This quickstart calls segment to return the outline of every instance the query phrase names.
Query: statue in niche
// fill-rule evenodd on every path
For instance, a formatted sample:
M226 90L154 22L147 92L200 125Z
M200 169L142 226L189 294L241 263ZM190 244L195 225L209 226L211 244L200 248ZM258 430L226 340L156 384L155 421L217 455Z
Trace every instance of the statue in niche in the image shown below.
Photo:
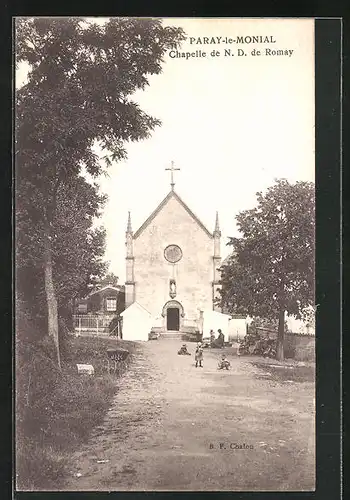
M170 290L169 294L172 299L176 297L176 283L174 279L170 280Z

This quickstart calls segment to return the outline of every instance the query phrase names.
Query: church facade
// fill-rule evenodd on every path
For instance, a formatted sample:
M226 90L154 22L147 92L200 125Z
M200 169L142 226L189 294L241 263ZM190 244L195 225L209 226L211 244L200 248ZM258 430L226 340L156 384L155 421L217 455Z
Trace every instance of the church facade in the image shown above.
M135 233L132 229L131 216L129 211L126 235L126 266L125 303L126 307L136 302L149 312L153 319L152 330L163 333L170 332L187 333L200 330L203 317L203 311L215 309L214 300L216 296L219 283L219 268L221 263L220 250L221 235L217 213L213 232L209 231L175 191L173 182L170 192Z

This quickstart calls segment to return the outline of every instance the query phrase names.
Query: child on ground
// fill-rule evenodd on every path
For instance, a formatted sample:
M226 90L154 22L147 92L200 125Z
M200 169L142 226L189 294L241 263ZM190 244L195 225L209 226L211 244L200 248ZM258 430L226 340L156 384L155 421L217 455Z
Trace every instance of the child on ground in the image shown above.
M230 367L230 362L226 359L226 355L224 354L223 354L220 361L219 360L218 369L224 369L228 370Z
M186 344L183 344L178 352L178 355L190 355L192 354L188 352Z
M198 343L197 346L195 353L195 365L197 368L199 363L199 367L204 367L202 366L203 356L203 349L201 343Z

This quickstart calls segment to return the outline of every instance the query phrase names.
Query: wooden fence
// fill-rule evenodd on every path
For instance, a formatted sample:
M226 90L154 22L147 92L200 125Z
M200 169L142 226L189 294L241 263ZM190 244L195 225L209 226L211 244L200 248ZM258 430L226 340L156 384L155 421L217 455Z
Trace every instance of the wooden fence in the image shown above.
M73 315L73 321L75 334L80 335L86 333L98 335L110 335L110 326L111 322L115 316L113 315L91 314L83 314L81 315Z

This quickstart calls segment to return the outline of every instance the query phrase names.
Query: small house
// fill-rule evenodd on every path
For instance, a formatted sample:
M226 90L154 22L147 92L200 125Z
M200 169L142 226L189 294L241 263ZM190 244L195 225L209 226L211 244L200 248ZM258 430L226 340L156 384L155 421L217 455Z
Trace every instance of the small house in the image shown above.
M247 325L248 323L246 315L232 314L229 321L228 338L230 342L234 341L238 341L244 338L247 332Z
M76 301L76 306L75 310L76 314L98 313L114 315L119 314L125 309L125 294L123 286L116 286L108 285L102 288L92 291L89 295L82 299Z
M75 302L74 329L77 334L87 333L101 335L114 335L121 336L120 325L120 313L124 311L125 307L125 292L123 286L116 286L108 285L93 291L86 297Z
M210 330L214 331L216 338L218 335L218 329L221 329L226 341L228 341L229 322L231 317L230 315L226 314L213 310L203 310L203 337L210 337Z
M133 302L126 310L121 313L122 321L122 336L123 340L136 341L148 341L149 336L153 323L153 318L150 312L137 302Z

